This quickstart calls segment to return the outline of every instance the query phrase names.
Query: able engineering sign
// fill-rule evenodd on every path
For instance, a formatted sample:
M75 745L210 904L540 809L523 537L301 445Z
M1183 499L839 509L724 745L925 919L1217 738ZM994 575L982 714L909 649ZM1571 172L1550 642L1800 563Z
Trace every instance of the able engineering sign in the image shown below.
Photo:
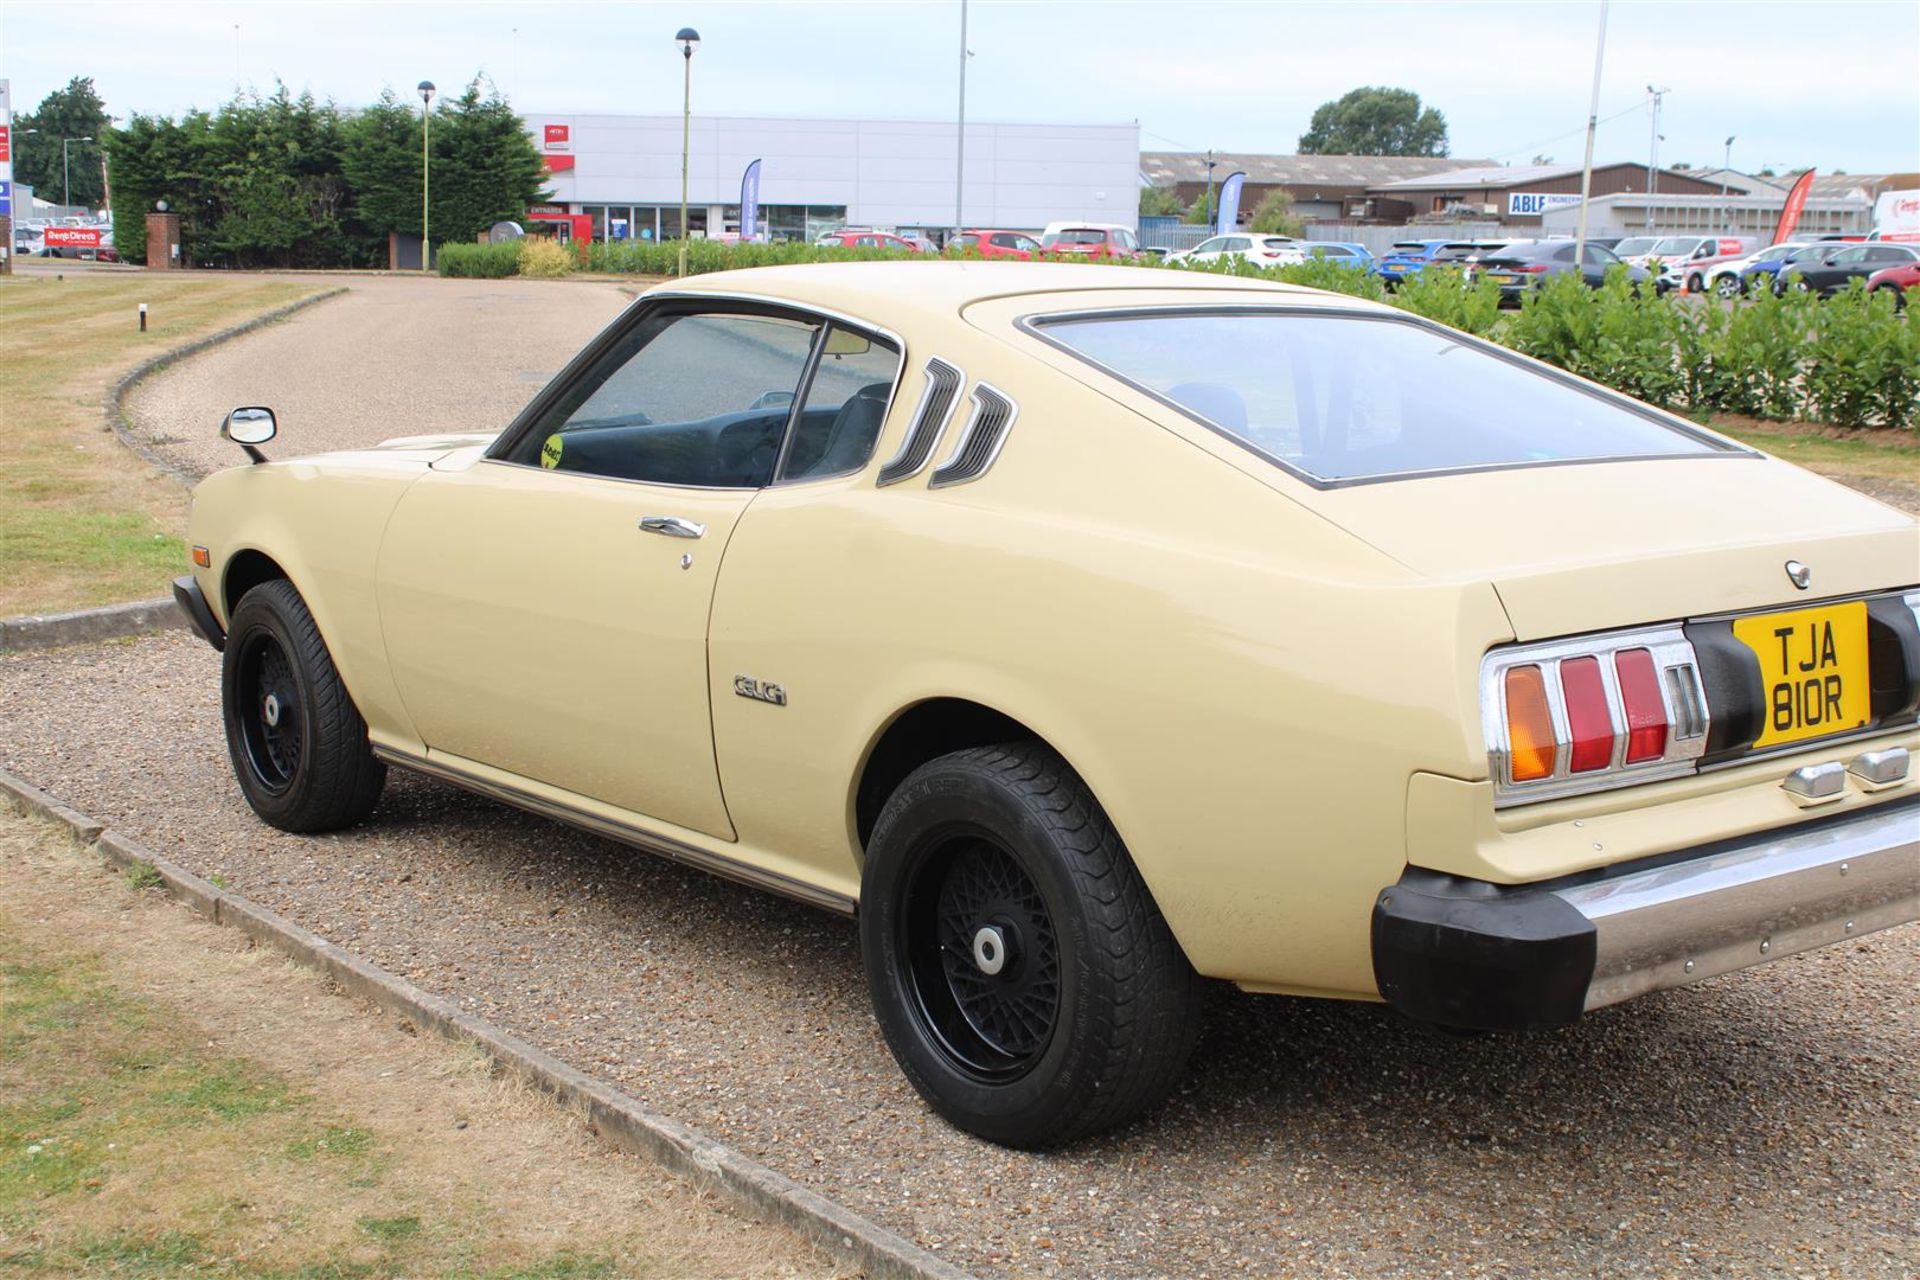
M1550 210L1579 205L1582 197L1577 194L1561 194L1530 192L1509 192L1507 212L1509 216L1538 216Z

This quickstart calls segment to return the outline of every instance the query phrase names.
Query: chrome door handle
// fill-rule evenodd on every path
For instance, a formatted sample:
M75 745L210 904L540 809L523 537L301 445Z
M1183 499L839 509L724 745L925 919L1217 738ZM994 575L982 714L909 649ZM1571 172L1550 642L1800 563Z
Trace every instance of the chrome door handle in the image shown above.
M704 524L673 516L656 516L644 516L639 523L639 528L643 531L676 538L698 539L704 536L707 528Z

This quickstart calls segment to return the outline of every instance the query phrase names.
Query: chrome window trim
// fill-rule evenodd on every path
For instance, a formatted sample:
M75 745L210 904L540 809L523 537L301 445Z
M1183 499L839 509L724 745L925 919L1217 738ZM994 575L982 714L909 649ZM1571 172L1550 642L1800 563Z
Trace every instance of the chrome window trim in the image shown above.
M952 487L978 480L992 468L1004 447L1019 415L1019 403L999 388L983 380L975 383L970 398L974 406L967 421L947 458L933 470L928 482L928 489ZM998 400L1006 409L1004 420L997 425L995 437L980 460L965 470L959 470L988 411L987 399Z
M958 366L937 356L931 356L923 367L925 381L898 450L879 470L875 486L882 487L910 479L923 471L932 460L962 401L967 379L965 371ZM948 401L937 422L923 421L936 389L936 374L942 372L952 375L954 380Z
M1145 305L1025 314L1014 319L1015 328L1189 419L1315 489L1329 490L1400 481L1525 469L1628 462L1687 461L1715 458L1762 459L1765 455L1742 444L1703 430L1689 421L1493 343L1409 313L1382 312L1356 307L1276 303L1185 303ZM1046 332L1048 326L1096 320L1241 314L1296 316L1408 325L1427 331L1632 414L1705 446L1698 454L1623 454L1430 468L1342 478L1320 477L1265 449Z
M1706 746L1710 724L1697 655L1678 622L1544 642L1503 646L1489 651L1482 657L1479 680L1482 722L1496 809L1569 796L1591 794L1695 773ZM1520 782L1512 780L1510 744L1507 737L1506 672L1522 666L1540 667L1555 738L1554 768L1547 778ZM1612 756L1607 769L1575 774L1570 769L1572 743L1559 668L1561 659L1592 656L1598 661L1614 739ZM1645 648L1651 655L1668 728L1665 749L1659 759L1626 765L1626 714L1613 661L1619 651ZM1690 706L1683 715L1672 685L1677 681L1689 695Z

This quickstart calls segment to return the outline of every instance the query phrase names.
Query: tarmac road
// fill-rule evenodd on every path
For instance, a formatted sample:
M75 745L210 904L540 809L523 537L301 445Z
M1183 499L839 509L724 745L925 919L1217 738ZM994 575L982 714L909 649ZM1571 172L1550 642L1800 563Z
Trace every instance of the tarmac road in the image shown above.
M462 431L498 432L533 395L632 299L612 283L447 279L367 275L295 276L286 279L349 288L349 292L189 359L143 381L130 395L127 408L136 435L186 474L197 477L244 461L236 447L218 437L217 428L228 410L244 404L274 408L280 437L264 451L277 458L367 445L396 436Z

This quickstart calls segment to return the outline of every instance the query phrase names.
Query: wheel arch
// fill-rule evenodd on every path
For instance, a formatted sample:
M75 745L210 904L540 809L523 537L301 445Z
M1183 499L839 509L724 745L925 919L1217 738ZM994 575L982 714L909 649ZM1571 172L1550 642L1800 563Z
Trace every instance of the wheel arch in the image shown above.
M929 697L902 708L876 732L859 765L852 792L856 845L863 852L884 804L900 783L918 767L943 755L972 747L1013 740L1034 740L1064 756L1044 736L1016 718L973 699L954 696Z
M221 586L221 605L226 618L230 624L234 609L247 592L264 583L276 580L291 580L291 575L270 555L256 548L244 548L229 558L223 571Z

